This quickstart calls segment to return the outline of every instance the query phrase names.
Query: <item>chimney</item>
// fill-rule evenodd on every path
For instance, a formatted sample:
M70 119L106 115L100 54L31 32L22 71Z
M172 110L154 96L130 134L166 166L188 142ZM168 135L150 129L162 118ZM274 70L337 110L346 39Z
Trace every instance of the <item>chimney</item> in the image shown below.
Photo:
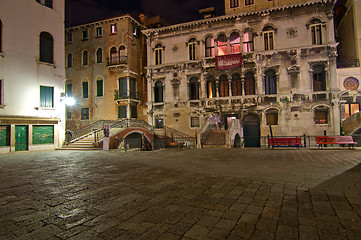
M199 12L201 15L203 19L211 18L216 16L216 14L215 7L210 7L208 8L200 9Z

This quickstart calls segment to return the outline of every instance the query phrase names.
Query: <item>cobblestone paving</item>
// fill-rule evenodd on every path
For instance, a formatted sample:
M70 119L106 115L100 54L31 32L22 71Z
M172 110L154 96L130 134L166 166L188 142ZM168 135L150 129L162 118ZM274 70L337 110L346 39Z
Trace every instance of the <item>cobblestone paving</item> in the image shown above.
M0 239L8 240L15 239L70 239L74 240L87 239L217 239L258 239L262 240L275 239L361 239L361 151L337 150L271 150L249 149L201 149L183 150L176 149L145 152L97 151L93 152L61 151L30 153L20 153L0 155Z

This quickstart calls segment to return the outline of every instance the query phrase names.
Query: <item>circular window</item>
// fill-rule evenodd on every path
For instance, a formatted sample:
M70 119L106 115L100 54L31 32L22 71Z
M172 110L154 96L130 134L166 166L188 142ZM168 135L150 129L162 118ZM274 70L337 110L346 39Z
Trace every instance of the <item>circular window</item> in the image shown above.
M353 77L349 77L344 80L343 84L345 88L345 89L350 90L355 90L359 87L359 83L358 79L357 79Z

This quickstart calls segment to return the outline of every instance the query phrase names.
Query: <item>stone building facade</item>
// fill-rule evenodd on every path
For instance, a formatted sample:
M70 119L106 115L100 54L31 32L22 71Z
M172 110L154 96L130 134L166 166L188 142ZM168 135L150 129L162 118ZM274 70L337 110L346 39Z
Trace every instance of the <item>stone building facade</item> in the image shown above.
M64 0L55 1L49 0L1 0L0 5L0 152L26 151L54 149L61 146L64 140L65 130L65 107L62 101L64 90L65 75L64 58Z
M336 67L337 45L334 38L333 9L334 1L285 1L293 3L265 9L261 7L237 12L228 11L227 6L231 3L226 0L226 15L177 25L143 31L147 38L147 52L148 62L147 71L148 93L148 121L157 128L170 127L189 135L200 134L209 126L216 123L217 127L228 131L229 145L234 139L233 127L241 125L240 135L245 139L245 146L255 147L265 144L264 137L271 134L278 136L323 135L325 131L329 134L340 134L340 104L338 98L339 90Z
M72 96L75 100L75 105L67 108L67 129L73 131L88 126L92 123L103 120L139 119L146 120L146 109L144 101L147 93L145 81L145 75L146 53L144 36L141 31L142 25L136 20L129 15L126 15L118 17L71 27L66 29L66 92L67 96Z

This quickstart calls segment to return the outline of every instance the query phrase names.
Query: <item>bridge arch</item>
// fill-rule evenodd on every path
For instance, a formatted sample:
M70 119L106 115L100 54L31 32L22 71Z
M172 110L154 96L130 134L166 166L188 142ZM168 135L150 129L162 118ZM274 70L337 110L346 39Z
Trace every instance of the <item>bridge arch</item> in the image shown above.
M151 145L152 143L154 138L154 134L150 131L146 129L142 128L130 127L128 128L127 128L110 137L109 145L111 149L117 149L120 143L128 136L134 133L142 134Z

